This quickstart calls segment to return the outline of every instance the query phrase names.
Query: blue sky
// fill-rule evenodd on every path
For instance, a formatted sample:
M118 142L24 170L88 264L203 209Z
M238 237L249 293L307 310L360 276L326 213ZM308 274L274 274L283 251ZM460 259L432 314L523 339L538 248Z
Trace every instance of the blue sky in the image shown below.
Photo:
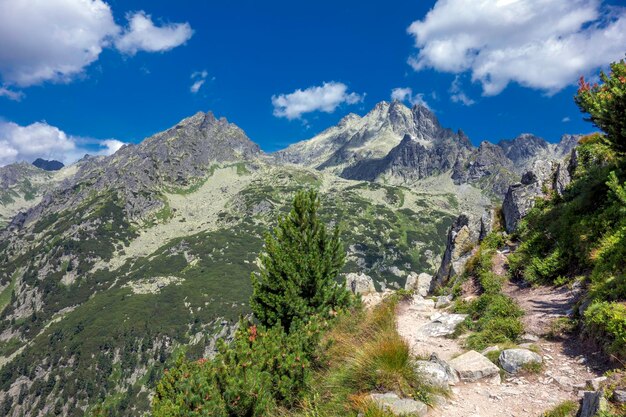
M30 27L0 30L0 68L0 166L3 146L18 148L13 154L5 148L5 162L35 156L37 151L21 149L19 141L36 141L46 133L44 127L56 128L52 135L64 134L71 144L51 152L42 146L41 157L104 149L98 140L113 139L124 142L137 142L198 111L211 111L237 124L266 151L274 151L296 141L310 137L333 124L350 112L364 114L381 100L390 100L392 88L411 88L414 101L424 100L435 112L444 126L463 129L474 142L511 138L528 131L555 142L564 133L588 132L594 128L584 120L572 100L578 75L596 73L599 66L624 56L626 49L626 15L624 1L554 0L548 9L537 0L475 0L473 11L460 10L469 0L430 1L402 0L379 2L318 0L314 2L274 1L156 1L74 0L78 11L86 3L98 3L114 20L94 20L98 35L81 46L96 42L102 51L79 59L67 75L58 69L50 75L19 74L51 59L69 59L73 45L40 47L44 39L26 43L32 50L28 61L10 48L23 36L37 36ZM277 116L272 98L303 90L306 102L311 87L323 88L325 81L346 88L321 111L291 112L290 118ZM0 0L0 19L23 20L23 13L38 13L37 3L50 5L60 0L34 0L28 11L17 7L22 0ZM528 19L517 27L479 23L505 21L509 14L528 13ZM158 31L148 40L128 22L134 16ZM573 27L554 31L568 14L584 16ZM454 55L469 35L474 37L461 57ZM23 129L39 121L39 136ZM195 94L189 89L196 81L204 81ZM478 26L462 21L473 13ZM79 27L86 20L80 12L77 18ZM542 43L552 38L564 45ZM163 35L163 43L154 43L154 37ZM288 106L295 97L284 96ZM312 97L308 109L318 105ZM589 39L604 45L596 48ZM531 33L521 40L519 33Z

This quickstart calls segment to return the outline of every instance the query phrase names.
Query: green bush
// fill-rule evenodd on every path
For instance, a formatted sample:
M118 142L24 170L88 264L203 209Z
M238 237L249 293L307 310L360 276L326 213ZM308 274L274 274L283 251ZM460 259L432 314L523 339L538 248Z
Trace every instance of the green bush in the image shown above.
M595 302L588 307L584 314L585 332L594 339L602 344L606 351L614 355L621 360L626 359L626 307L623 303L601 302Z
M318 341L320 329L311 323L288 334L279 326L269 329L252 325L241 325L231 346L221 345L217 356L212 360L187 361L182 354L173 368L167 371L158 385L153 402L153 413L155 417L192 416L264 416L271 415L280 407L289 407L294 405L301 399L310 380L313 365L312 352Z
M541 417L575 417L577 413L579 408L579 404L574 401L569 400L559 404L549 411L543 413Z

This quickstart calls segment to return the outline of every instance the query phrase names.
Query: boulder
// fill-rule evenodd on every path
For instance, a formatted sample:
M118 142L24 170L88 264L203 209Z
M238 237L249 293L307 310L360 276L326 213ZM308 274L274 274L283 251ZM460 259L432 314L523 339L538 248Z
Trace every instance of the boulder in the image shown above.
M428 295L430 290L432 279L433 281L433 276L429 274L425 273L420 273L419 276L416 272L411 272L408 277L405 285L405 289L410 291L414 291L418 294L424 297Z
M450 385L454 385L459 382L459 379L457 373L449 364L442 360L434 353L433 353L428 361L421 360L415 361L414 366L415 372L428 384L437 387L447 389Z
M435 313L431 318L431 322L418 329L418 332L425 336L432 337L437 337L446 336L454 333L456 327L466 319L468 315L464 314Z
M504 370L512 374L519 372L524 366L535 363L541 364L543 360L541 356L527 349L516 348L514 349L506 349L501 352L499 358L499 362Z
M603 391L587 391L583 393L582 405L578 417L590 417L597 416L600 412L604 411L608 408L606 398L605 400Z
M357 294L365 295L377 292L373 282L372 278L367 275L363 273L360 274L356 273L347 273L346 276L346 286L352 293Z
M425 416L429 408L423 403L419 401L411 399L401 398L396 394L392 392L380 394L378 393L369 394L371 399L381 410L391 412L395 415L402 416Z
M479 379L494 377L499 374L500 369L484 356L477 352L472 350L465 353L457 357L450 361L450 365L457 371L459 376L462 381L469 381L471 382L481 380Z

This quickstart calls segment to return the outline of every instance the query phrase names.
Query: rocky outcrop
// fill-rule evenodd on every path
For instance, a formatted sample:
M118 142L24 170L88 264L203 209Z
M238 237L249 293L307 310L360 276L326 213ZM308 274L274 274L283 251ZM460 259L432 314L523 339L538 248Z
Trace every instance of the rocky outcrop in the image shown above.
M465 265L471 256L474 248L479 241L491 231L493 221L491 212L486 212L479 218L472 217L467 214L462 214L454 221L449 230L443 257L440 267L431 284L431 291L437 287L445 284L454 276L462 274L465 269Z
M558 161L536 160L533 164L532 169L526 172L521 178L521 182L511 185L507 191L503 203L502 210L505 224L505 228L509 233L515 230L519 222L533 207L537 198L542 197L548 192L552 191L559 195L563 194L567 186L571 183L577 164L577 152L573 148L568 156Z
M522 182L510 186L505 196L502 207L502 211L504 220L504 224L506 231L510 233L515 230L520 220L531 210L535 203L535 199L543 195L542 186L535 175L531 172L527 172L522 178Z
M346 276L346 287L354 294L366 295L377 292L371 277L363 273L347 273Z
M543 360L540 355L527 349L517 348L513 349L507 349L502 351L499 356L499 362L503 369L511 374L515 374L526 367L535 364L541 364Z
M414 291L418 294L424 297L428 295L430 290L433 277L432 275L426 273L422 273L418 274L412 271L408 276L405 285L405 289L409 291Z

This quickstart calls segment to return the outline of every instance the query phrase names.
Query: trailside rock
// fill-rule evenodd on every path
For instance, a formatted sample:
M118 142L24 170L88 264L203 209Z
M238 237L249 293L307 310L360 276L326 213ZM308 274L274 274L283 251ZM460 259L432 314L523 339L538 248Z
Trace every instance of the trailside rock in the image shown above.
M531 210L534 205L535 199L543 194L541 185L538 180L527 184L521 183L515 184L510 186L506 194L503 202L502 209L506 231L510 233L515 230L520 220ZM524 180L531 181L530 175L525 176Z
M582 406L578 417L592 417L597 415L598 413L607 409L607 402L604 396L604 391L588 391L583 394Z
M431 291L437 286L444 284L453 276L462 274L465 266L472 253L472 249L478 241L479 232L479 228L478 224L474 226L467 214L461 214L454 222L448 232L446 246L441 264L435 278L431 283Z
M459 379L457 373L449 364L442 360L433 352L429 361L419 360L414 362L414 368L416 373L428 384L437 387L447 389L450 385L454 385L459 382Z
M411 272L408 277L405 285L405 289L411 291L416 291L420 295L424 297L428 295L430 290L432 279L433 281L433 276L429 274L425 273L420 273L419 276L416 272Z
M363 273L347 273L346 276L346 286L352 293L364 295L377 292L371 277Z
M499 368L484 356L477 352L472 350L465 353L455 358L448 363L458 372L459 376L462 381L477 381L481 379L491 377L499 374Z
M401 398L396 394L392 392L381 394L375 393L370 395L371 400L382 410L391 412L395 415L404 416L425 416L428 410L426 404L416 400Z
M453 296L451 295L447 295L443 296L438 296L436 300L435 307L436 308L443 308L451 304L453 300Z
M540 355L527 349L516 348L514 349L508 349L504 350L500 353L499 362L504 370L512 374L519 372L525 365L536 363L542 363L543 359Z
M457 326L465 320L468 315L464 314L437 313L430 317L432 321L418 329L416 333L431 337L439 337L453 334Z

